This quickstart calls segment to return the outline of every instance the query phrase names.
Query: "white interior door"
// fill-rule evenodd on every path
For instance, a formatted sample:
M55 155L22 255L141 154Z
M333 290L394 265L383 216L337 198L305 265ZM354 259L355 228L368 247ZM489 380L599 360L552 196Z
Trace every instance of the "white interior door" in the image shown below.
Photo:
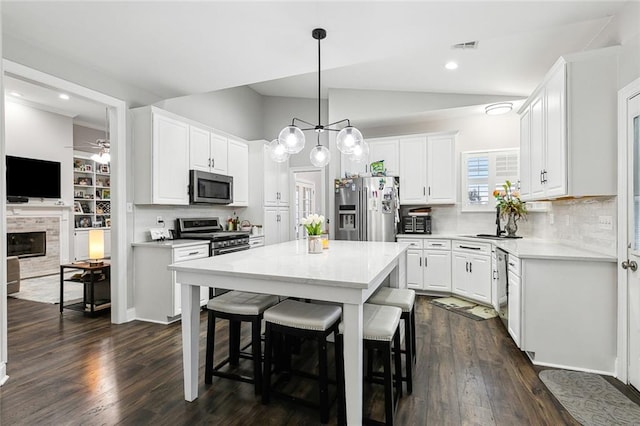
M628 214L627 239L627 261L621 266L626 267L628 291L628 307L629 311L628 320L628 343L629 347L628 372L630 384L640 389L640 273L637 269L637 265L640 265L640 93L628 101L627 127L628 151L631 156L631 163L627 171L628 188L627 193Z
M295 235L296 239L306 238L306 230L300 224L301 219L306 217L316 212L315 199L315 184L311 182L296 177L295 186L295 210L296 216L295 221L296 225L295 229L296 229Z

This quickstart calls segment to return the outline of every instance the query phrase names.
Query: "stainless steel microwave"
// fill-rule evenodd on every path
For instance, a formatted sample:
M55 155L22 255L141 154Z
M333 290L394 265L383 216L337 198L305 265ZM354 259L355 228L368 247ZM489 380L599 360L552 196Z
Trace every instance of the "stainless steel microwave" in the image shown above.
M200 204L204 203L213 204L229 204L233 202L233 177L196 170L189 170L189 185L190 203L195 204Z

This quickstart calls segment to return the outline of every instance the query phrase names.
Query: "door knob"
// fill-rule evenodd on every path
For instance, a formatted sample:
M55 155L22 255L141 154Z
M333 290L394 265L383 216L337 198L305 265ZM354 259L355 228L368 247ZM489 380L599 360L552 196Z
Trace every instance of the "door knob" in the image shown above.
M621 265L624 270L629 269L632 271L636 271L638 266L637 263L638 262L633 261L625 260L627 261L623 261Z

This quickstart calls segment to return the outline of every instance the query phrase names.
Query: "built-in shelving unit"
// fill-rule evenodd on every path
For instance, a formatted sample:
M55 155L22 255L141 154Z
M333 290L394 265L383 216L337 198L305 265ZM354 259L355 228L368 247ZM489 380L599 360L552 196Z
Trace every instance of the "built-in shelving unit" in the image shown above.
M78 154L74 154L73 187L74 185L74 225L75 229L99 228L110 228L111 224L111 199L110 176L110 165L97 163L87 156Z

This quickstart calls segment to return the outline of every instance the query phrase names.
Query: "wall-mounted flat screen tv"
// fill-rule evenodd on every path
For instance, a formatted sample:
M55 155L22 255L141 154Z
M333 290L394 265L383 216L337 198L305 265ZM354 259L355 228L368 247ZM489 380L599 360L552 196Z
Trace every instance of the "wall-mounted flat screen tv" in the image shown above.
M54 198L61 199L61 163L59 162L11 156L6 156L6 173L7 195L9 197Z

